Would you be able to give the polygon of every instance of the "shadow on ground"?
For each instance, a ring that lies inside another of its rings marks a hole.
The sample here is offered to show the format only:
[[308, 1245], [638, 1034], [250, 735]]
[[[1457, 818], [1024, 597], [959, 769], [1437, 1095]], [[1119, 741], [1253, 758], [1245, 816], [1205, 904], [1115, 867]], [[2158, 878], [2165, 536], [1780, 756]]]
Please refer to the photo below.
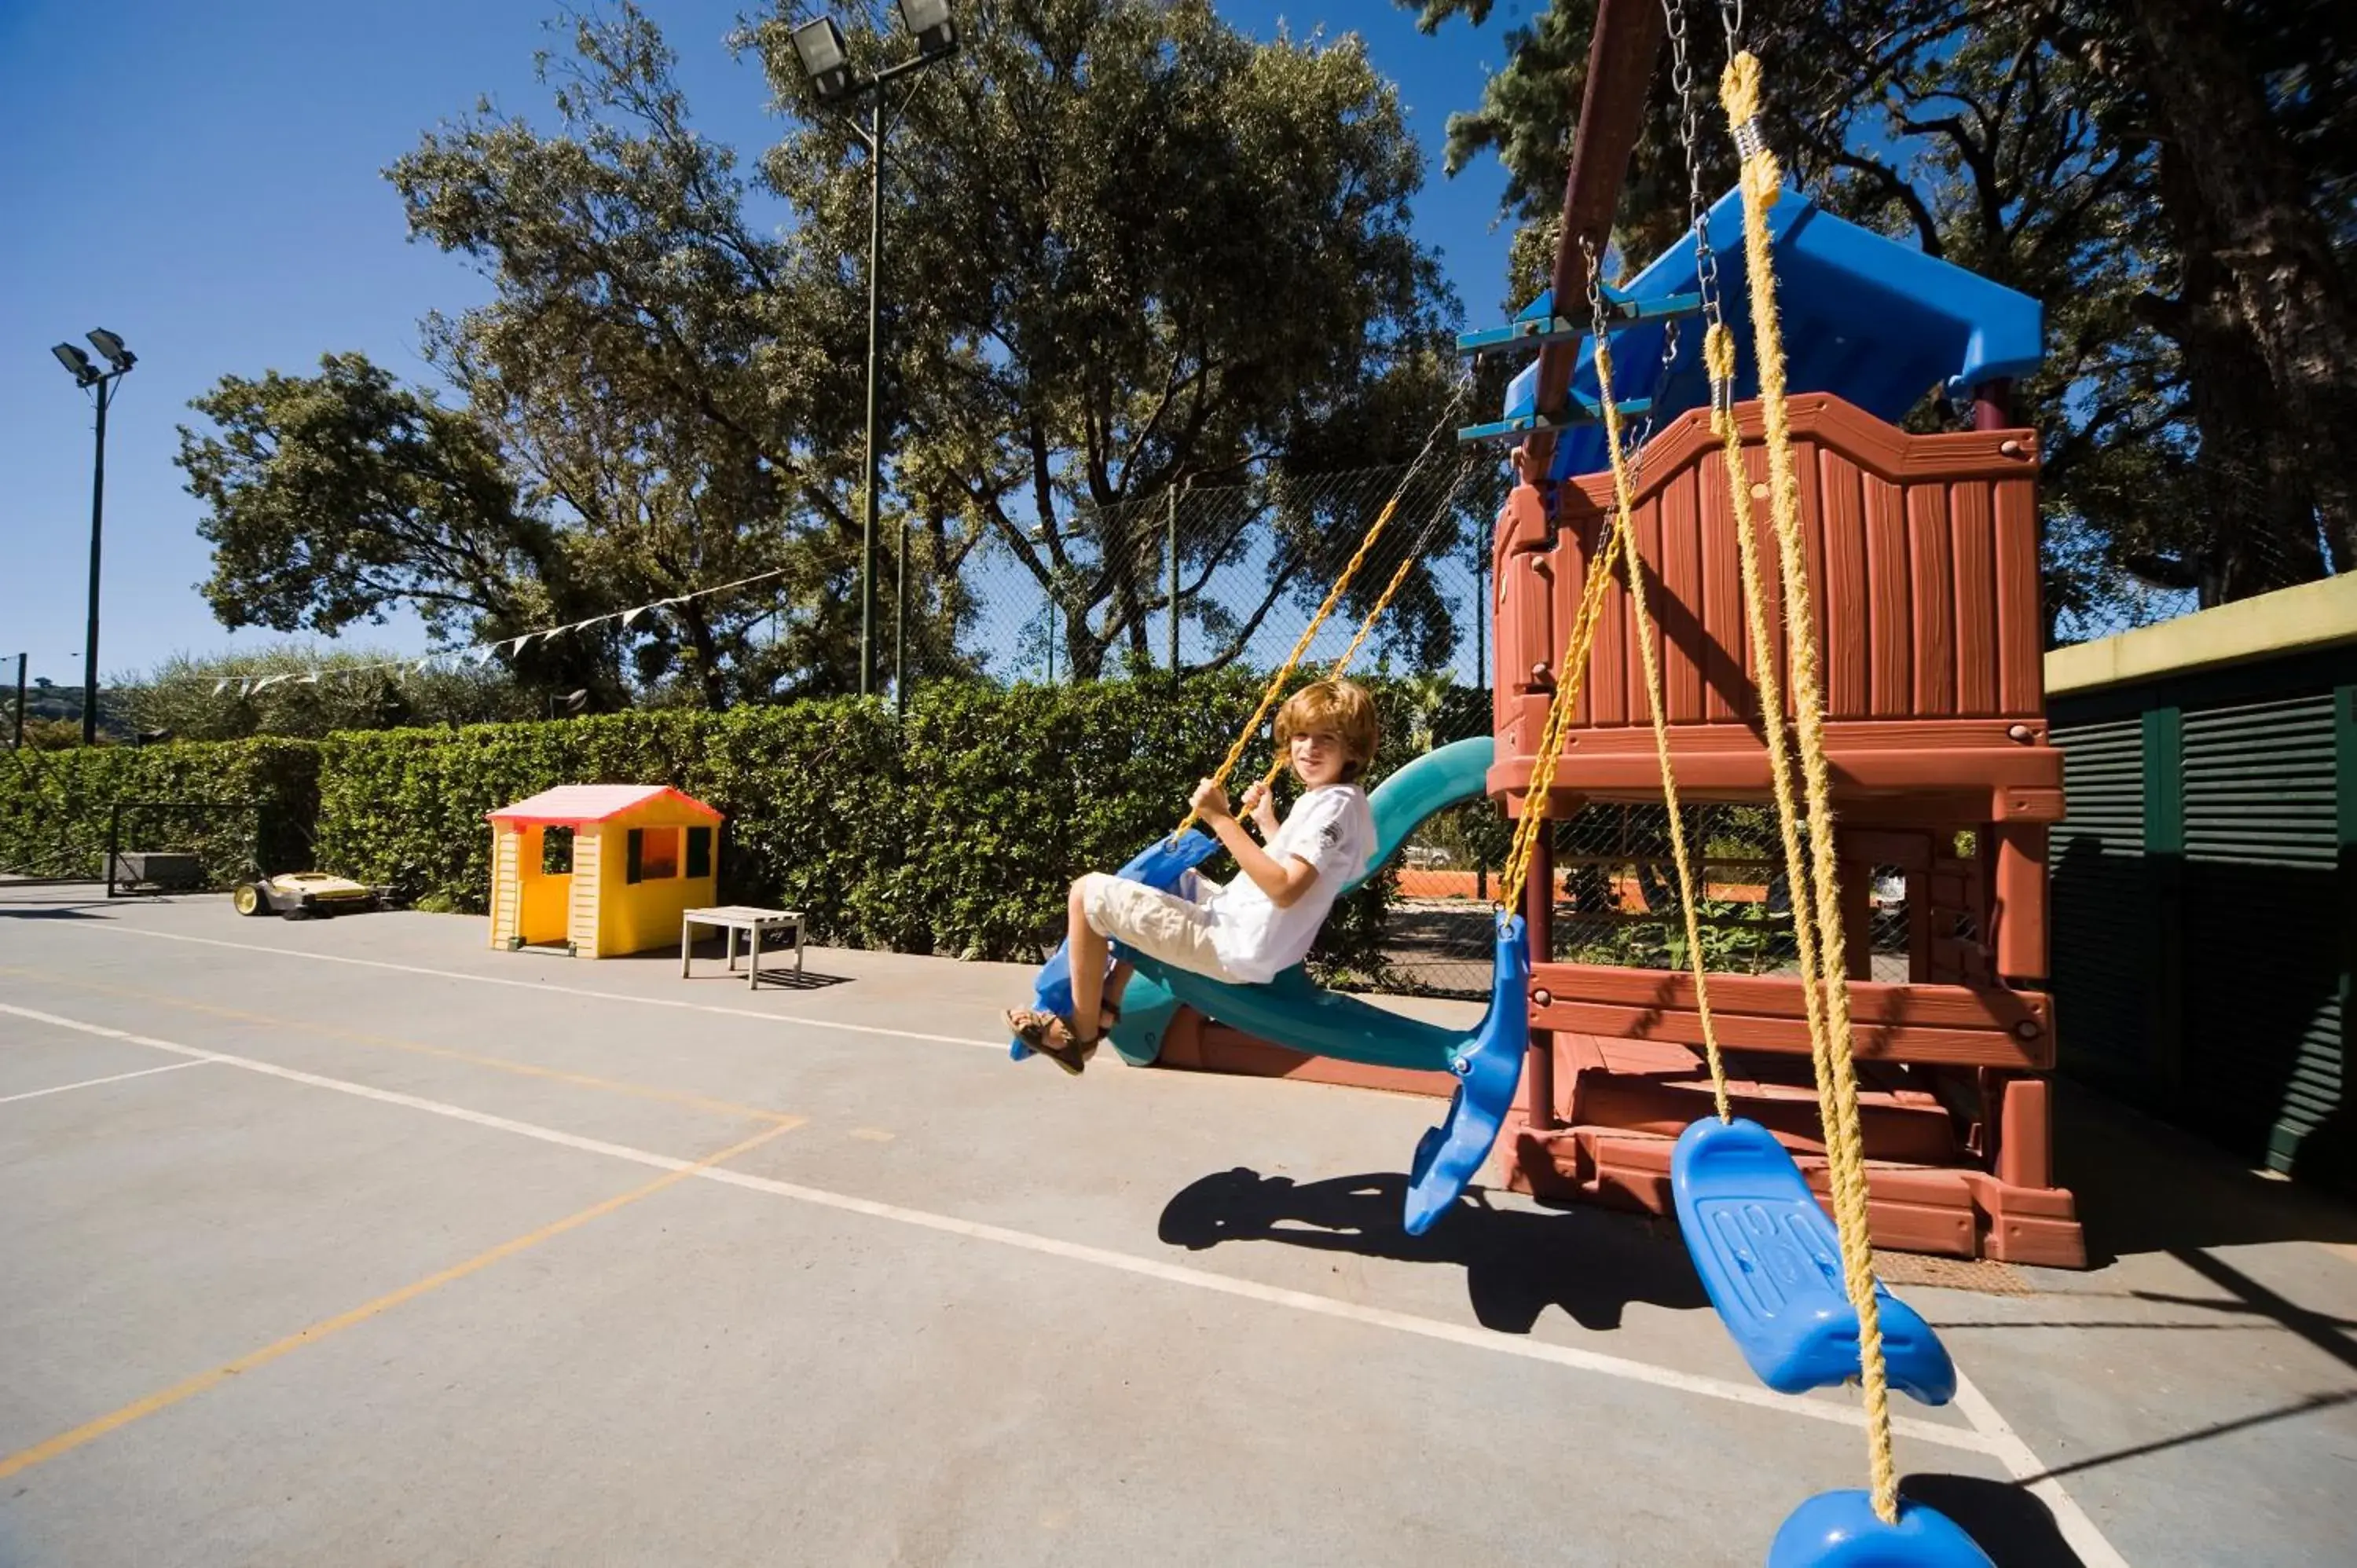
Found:
[[2067, 1080], [2060, 1080], [2056, 1143], [2058, 1180], [2073, 1193], [2085, 1230], [2091, 1266], [2100, 1268], [2120, 1257], [2294, 1240], [2357, 1244], [2357, 1208], [2309, 1186], [2264, 1177], [2244, 1168], [2218, 1146]]
[[1900, 1480], [1901, 1498], [1933, 1508], [1963, 1529], [1998, 1568], [2083, 1568], [2083, 1560], [2067, 1544], [2045, 1503], [2016, 1483], [1943, 1473], [1910, 1475]]
[[[848, 983], [852, 977], [823, 973], [808, 968], [799, 972], [791, 966], [791, 948], [782, 949], [783, 967], [779, 966], [781, 950], [773, 947], [763, 950], [759, 988], [812, 991]], [[740, 944], [737, 968], [723, 968], [726, 951], [723, 939], [698, 940], [692, 950], [695, 966], [686, 981], [700, 986], [706, 982], [732, 982], [740, 989], [746, 986], [745, 950]], [[676, 946], [665, 945], [631, 953], [609, 955], [595, 961], [605, 962], [679, 964], [680, 955]]]
[[1234, 1242], [1264, 1242], [1463, 1269], [1470, 1304], [1482, 1326], [1501, 1332], [1528, 1333], [1544, 1309], [1556, 1306], [1587, 1330], [1614, 1330], [1632, 1301], [1687, 1311], [1707, 1307], [1707, 1299], [1682, 1245], [1640, 1219], [1594, 1210], [1547, 1212], [1488, 1207], [1478, 1196], [1467, 1198], [1420, 1238], [1402, 1229], [1406, 1179], [1397, 1173], [1369, 1174], [1303, 1184], [1240, 1167], [1193, 1182], [1168, 1200], [1157, 1229], [1162, 1242], [1198, 1251]]

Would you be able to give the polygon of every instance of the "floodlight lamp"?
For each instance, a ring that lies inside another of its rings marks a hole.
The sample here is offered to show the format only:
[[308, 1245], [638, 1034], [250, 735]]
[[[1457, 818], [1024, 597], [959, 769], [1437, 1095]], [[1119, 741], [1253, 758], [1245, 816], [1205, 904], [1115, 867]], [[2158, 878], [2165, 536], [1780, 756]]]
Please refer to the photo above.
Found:
[[843, 36], [833, 16], [823, 16], [793, 28], [791, 35], [791, 44], [805, 72], [813, 83], [822, 102], [832, 102], [847, 93], [851, 78]]
[[953, 51], [957, 45], [956, 28], [952, 16], [950, 0], [897, 0], [903, 25], [915, 39], [921, 53], [927, 55], [944, 54]]
[[103, 328], [96, 328], [85, 334], [86, 338], [113, 367], [119, 372], [127, 371], [136, 362], [136, 359], [117, 334]]
[[63, 367], [75, 376], [79, 383], [86, 386], [101, 379], [102, 374], [82, 349], [71, 344], [59, 344], [53, 347], [52, 352]]

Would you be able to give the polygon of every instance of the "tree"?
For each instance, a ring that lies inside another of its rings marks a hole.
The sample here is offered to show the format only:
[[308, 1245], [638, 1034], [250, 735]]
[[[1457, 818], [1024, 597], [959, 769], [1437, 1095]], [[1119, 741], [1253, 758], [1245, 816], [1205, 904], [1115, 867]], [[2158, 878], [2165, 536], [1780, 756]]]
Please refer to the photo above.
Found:
[[[627, 4], [613, 13], [571, 18], [569, 54], [544, 54], [540, 72], [553, 87], [558, 124], [547, 134], [488, 107], [433, 133], [386, 172], [403, 198], [413, 235], [474, 260], [496, 289], [490, 305], [427, 323], [427, 350], [496, 435], [536, 503], [563, 520], [576, 569], [608, 598], [638, 604], [787, 566], [790, 575], [755, 596], [691, 601], [634, 651], [641, 680], [679, 676], [710, 706], [779, 689], [840, 689], [857, 681], [839, 616], [825, 613], [848, 593], [856, 521], [837, 497], [850, 464], [855, 357], [839, 287], [823, 297], [786, 286], [786, 248], [748, 221], [733, 151], [697, 134], [673, 75], [676, 59], [652, 21]], [[755, 650], [750, 628], [784, 599], [829, 636], [802, 640], [787, 670]]]
[[211, 421], [218, 434], [201, 435], [181, 425], [178, 460], [189, 491], [209, 509], [198, 532], [214, 547], [213, 574], [202, 590], [222, 625], [337, 634], [356, 621], [382, 621], [389, 606], [406, 602], [440, 635], [471, 630], [479, 621], [514, 622], [556, 560], [554, 532], [522, 512], [497, 448], [468, 417], [405, 387], [360, 354], [328, 354], [315, 379], [269, 372], [257, 381], [230, 375], [190, 406]]
[[[1394, 90], [1373, 70], [1358, 38], [1255, 42], [1221, 21], [1204, 0], [1034, 0], [962, 13], [963, 52], [915, 81], [885, 169], [887, 394], [893, 489], [944, 564], [984, 547], [1004, 553], [1063, 606], [1071, 668], [1087, 678], [1116, 643], [1144, 656], [1163, 598], [1152, 553], [1101, 525], [1138, 498], [1185, 483], [1254, 482], [1308, 460], [1355, 467], [1407, 457], [1441, 412], [1453, 376], [1437, 357], [1452, 308], [1432, 255], [1409, 236], [1407, 206], [1422, 170]], [[866, 155], [842, 118], [816, 105], [787, 39], [803, 7], [782, 3], [739, 38], [764, 63], [789, 134], [762, 161], [766, 184], [794, 210], [782, 294], [850, 318], [867, 247]], [[1365, 521], [1290, 512], [1274, 484], [1267, 506], [1240, 511], [1234, 530], [1186, 540], [1189, 565], [1200, 570], [1275, 523], [1266, 604], [1330, 571]], [[848, 37], [856, 65], [884, 60], [888, 36], [860, 25]]]
[[[1200, 577], [1249, 552], [1267, 576], [1258, 616], [1331, 574], [1370, 516], [1318, 504], [1301, 472], [1401, 461], [1441, 419], [1457, 381], [1444, 338], [1454, 306], [1406, 220], [1422, 166], [1394, 96], [1355, 40], [1256, 43], [1220, 22], [1204, 0], [1038, 0], [963, 13], [964, 51], [919, 79], [888, 162], [882, 443], [889, 457], [881, 542], [910, 537], [910, 647], [928, 668], [953, 664], [973, 569], [993, 552], [1054, 594], [1064, 610], [1069, 670], [1092, 676], [1115, 647], [1142, 657], [1167, 596], [1158, 554], [1103, 525], [1146, 494], [1195, 481], [1256, 491], [1226, 528], [1185, 540], [1186, 566]], [[756, 595], [686, 603], [613, 646], [637, 681], [705, 702], [840, 691], [856, 684], [868, 179], [859, 139], [813, 100], [785, 38], [802, 8], [780, 4], [735, 39], [766, 66], [788, 134], [761, 161], [760, 185], [790, 219], [781, 236], [753, 222], [733, 151], [695, 133], [661, 31], [628, 3], [566, 23], [567, 48], [542, 58], [557, 118], [543, 129], [486, 105], [431, 133], [388, 170], [416, 237], [474, 261], [493, 286], [489, 304], [426, 323], [426, 349], [464, 409], [353, 373], [321, 390], [367, 438], [335, 447], [350, 481], [308, 495], [259, 456], [304, 403], [224, 383], [218, 412], [238, 433], [191, 456], [223, 470], [244, 503], [221, 602], [328, 630], [404, 597], [503, 628], [532, 596], [606, 610], [775, 571]], [[1448, 609], [1421, 580], [1403, 596], [1402, 648], [1444, 646]], [[869, 64], [888, 46], [875, 26], [857, 26], [851, 48]]]
[[[1747, 39], [1771, 72], [1771, 134], [1795, 183], [1837, 210], [2047, 302], [2050, 363], [2020, 397], [2045, 430], [2050, 612], [2116, 612], [2126, 569], [2219, 603], [2328, 570], [2319, 526], [2341, 559], [2345, 500], [2326, 436], [2350, 410], [2346, 264], [2352, 187], [2344, 81], [2357, 61], [2351, 25], [2321, 5], [2196, 6], [2156, 0], [2120, 8], [2072, 0], [1826, 0], [1753, 8]], [[1534, 224], [1551, 214], [1569, 147], [1566, 108], [1582, 81], [1594, 0], [1555, 0], [1475, 112], [1451, 120], [1450, 164], [1495, 146], [1515, 172], [1514, 209]], [[1684, 224], [1683, 182], [1671, 177], [1675, 123], [1663, 72], [1620, 215], [1624, 252], [1647, 256]], [[1715, 101], [1704, 109], [1706, 195], [1725, 188], [1732, 176]], [[1489, 0], [1424, 0], [1423, 25], [1485, 18]], [[1705, 91], [1718, 63], [1696, 27]]]
[[292, 643], [260, 652], [205, 656], [176, 655], [145, 672], [117, 677], [110, 687], [113, 706], [135, 732], [167, 731], [179, 740], [225, 740], [263, 734], [313, 738], [340, 731], [498, 722], [548, 716], [548, 694], [515, 682], [505, 670], [475, 663], [422, 662], [382, 649]]
[[[190, 405], [212, 423], [211, 435], [180, 426], [178, 458], [189, 491], [208, 508], [198, 532], [213, 546], [213, 573], [201, 590], [222, 625], [338, 635], [357, 623], [381, 624], [395, 605], [412, 607], [436, 638], [473, 642], [587, 617], [605, 608], [576, 587], [561, 532], [524, 507], [495, 443], [472, 416], [401, 384], [361, 354], [327, 354], [316, 378], [269, 372], [257, 381], [229, 375]], [[522, 661], [521, 673], [541, 683], [592, 687], [619, 702], [611, 654], [594, 638], [542, 642]]]

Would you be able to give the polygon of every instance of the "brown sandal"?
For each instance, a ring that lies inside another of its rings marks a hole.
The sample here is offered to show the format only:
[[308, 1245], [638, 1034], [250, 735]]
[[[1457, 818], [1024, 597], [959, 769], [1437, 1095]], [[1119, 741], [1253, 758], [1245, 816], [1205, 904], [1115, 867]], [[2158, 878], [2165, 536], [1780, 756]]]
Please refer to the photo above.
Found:
[[1082, 1075], [1106, 1032], [1120, 1020], [1119, 1008], [1107, 1004], [1100, 1008], [1101, 1022], [1099, 1035], [1085, 1041], [1076, 1039], [1071, 1021], [1055, 1014], [1029, 1008], [1009, 1008], [1004, 1015], [1010, 1028], [1028, 1050], [1053, 1061], [1070, 1076]]

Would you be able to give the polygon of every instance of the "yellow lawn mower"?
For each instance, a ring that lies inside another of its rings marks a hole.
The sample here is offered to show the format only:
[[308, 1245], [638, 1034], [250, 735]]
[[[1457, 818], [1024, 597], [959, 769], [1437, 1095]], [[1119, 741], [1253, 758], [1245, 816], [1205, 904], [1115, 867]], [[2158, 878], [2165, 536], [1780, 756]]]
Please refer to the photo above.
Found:
[[385, 907], [391, 893], [390, 886], [369, 886], [351, 879], [315, 871], [286, 874], [239, 884], [233, 891], [233, 906], [239, 915], [256, 918], [274, 913], [290, 920], [380, 908]]

